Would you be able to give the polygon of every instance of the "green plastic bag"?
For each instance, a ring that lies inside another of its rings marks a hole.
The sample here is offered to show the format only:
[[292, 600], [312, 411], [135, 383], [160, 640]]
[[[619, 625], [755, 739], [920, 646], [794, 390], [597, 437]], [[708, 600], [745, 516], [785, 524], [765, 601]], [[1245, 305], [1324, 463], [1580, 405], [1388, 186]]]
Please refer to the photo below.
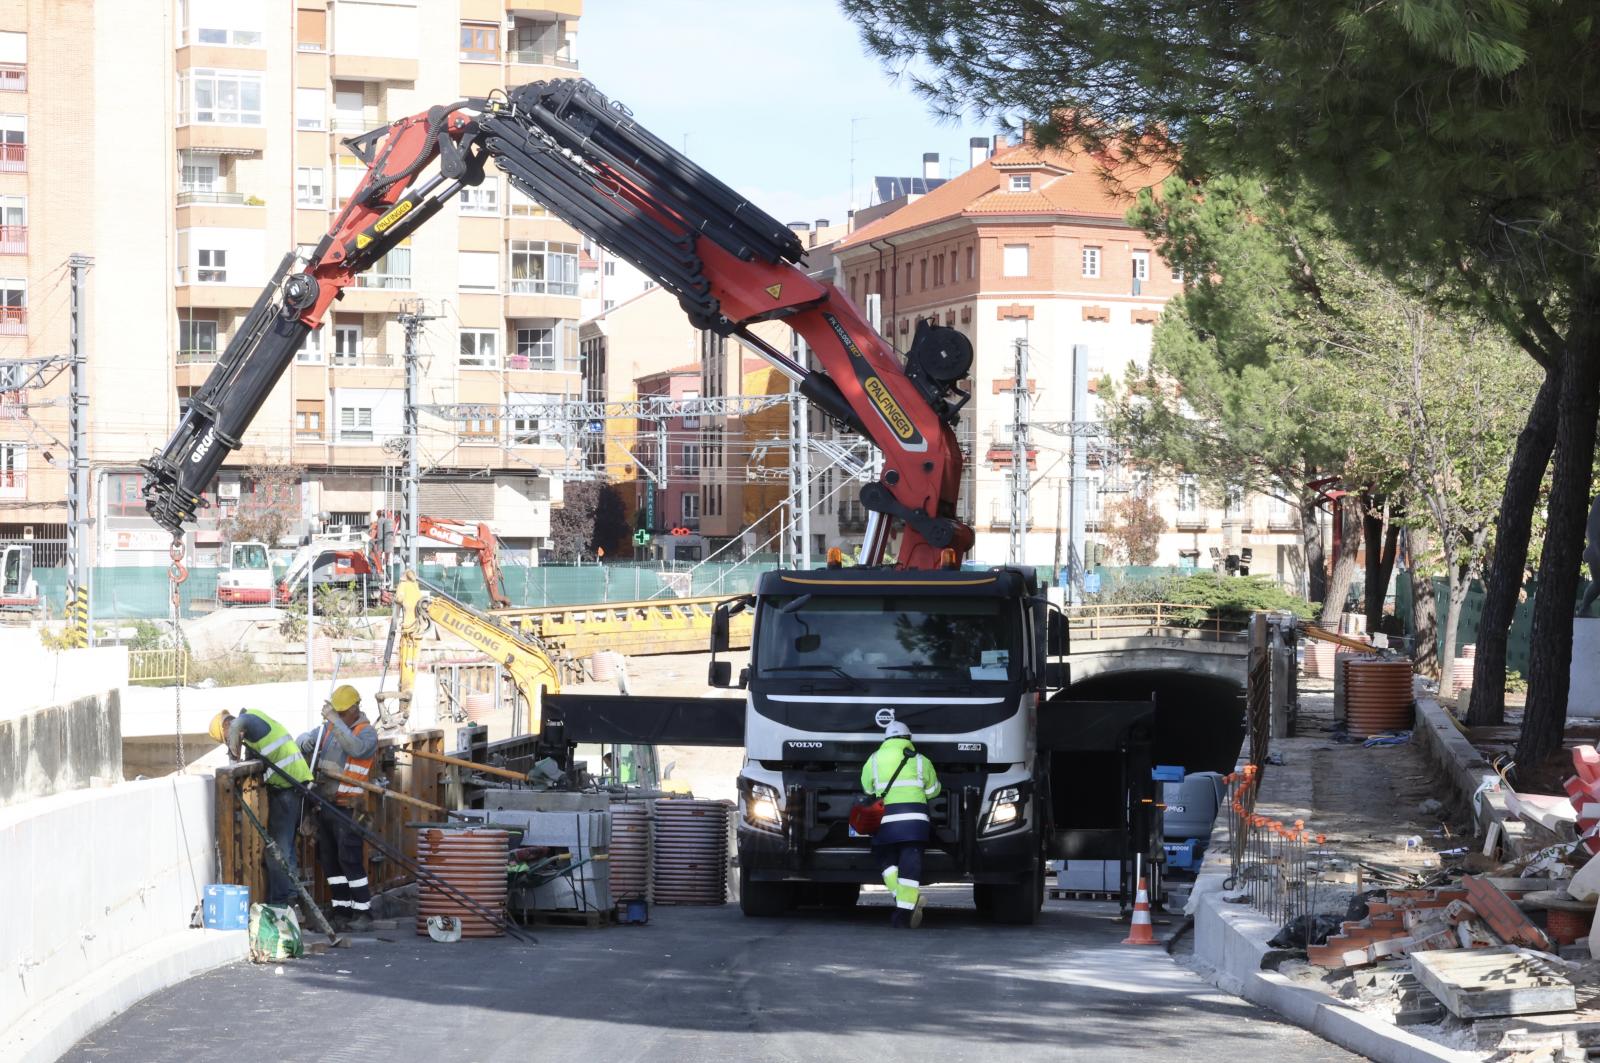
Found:
[[258, 963], [270, 963], [304, 956], [304, 947], [296, 913], [291, 907], [260, 904], [252, 904], [249, 913], [249, 937], [250, 959]]

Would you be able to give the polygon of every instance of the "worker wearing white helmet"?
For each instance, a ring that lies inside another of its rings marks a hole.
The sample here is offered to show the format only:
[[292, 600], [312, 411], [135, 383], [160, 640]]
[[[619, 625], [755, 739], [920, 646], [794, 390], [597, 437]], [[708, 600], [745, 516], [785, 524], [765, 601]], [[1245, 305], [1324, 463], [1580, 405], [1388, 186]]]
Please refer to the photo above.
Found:
[[884, 801], [884, 815], [871, 843], [885, 882], [895, 901], [892, 926], [914, 928], [921, 924], [924, 899], [921, 890], [923, 855], [930, 833], [929, 801], [940, 793], [941, 786], [932, 763], [914, 749], [910, 728], [896, 720], [885, 727], [885, 739], [863, 767], [861, 775], [862, 790]]

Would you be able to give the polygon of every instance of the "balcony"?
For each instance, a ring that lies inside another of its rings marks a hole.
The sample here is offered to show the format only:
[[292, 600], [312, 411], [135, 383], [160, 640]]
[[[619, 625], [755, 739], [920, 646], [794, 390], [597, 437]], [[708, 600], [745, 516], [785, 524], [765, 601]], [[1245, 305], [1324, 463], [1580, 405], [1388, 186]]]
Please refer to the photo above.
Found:
[[1198, 511], [1191, 511], [1185, 512], [1181, 511], [1174, 517], [1174, 525], [1179, 530], [1203, 530], [1208, 526], [1205, 515]]
[[337, 134], [350, 135], [357, 135], [388, 125], [387, 121], [381, 118], [369, 120], [363, 117], [335, 115], [331, 121], [332, 131]]
[[356, 353], [334, 353], [328, 363], [336, 368], [388, 368], [395, 365], [394, 355], [386, 352], [362, 352]]
[[185, 190], [178, 192], [177, 202], [179, 206], [200, 205], [231, 205], [240, 206], [249, 205], [256, 206], [265, 204], [255, 197], [247, 197], [242, 193], [206, 190]]
[[176, 365], [207, 364], [215, 363], [218, 359], [220, 353], [216, 348], [180, 349], [176, 353]]
[[0, 172], [21, 173], [27, 172], [27, 145], [23, 143], [5, 143], [0, 145]]
[[0, 310], [0, 335], [27, 335], [27, 307], [2, 306]]
[[509, 62], [515, 65], [541, 66], [575, 70], [579, 67], [577, 62], [561, 55], [529, 50], [510, 50], [507, 56]]
[[410, 275], [365, 273], [357, 276], [355, 284], [359, 288], [382, 289], [412, 290], [412, 279]]
[[0, 255], [17, 255], [26, 254], [28, 250], [28, 227], [24, 225], [14, 225], [10, 226], [0, 226]]
[[28, 86], [27, 69], [25, 65], [5, 63], [0, 65], [0, 91], [25, 92]]

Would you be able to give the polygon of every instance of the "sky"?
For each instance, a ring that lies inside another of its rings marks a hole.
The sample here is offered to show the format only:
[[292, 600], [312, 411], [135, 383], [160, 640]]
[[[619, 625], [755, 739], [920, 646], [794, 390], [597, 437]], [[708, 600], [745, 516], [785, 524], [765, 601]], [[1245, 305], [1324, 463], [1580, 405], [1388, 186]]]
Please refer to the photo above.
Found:
[[871, 177], [920, 175], [923, 152], [940, 152], [946, 178], [967, 169], [969, 137], [993, 135], [989, 123], [942, 123], [907, 83], [895, 81], [878, 59], [867, 54], [856, 26], [829, 0], [586, 0], [578, 31], [578, 56], [582, 73], [612, 100], [624, 103], [642, 124], [781, 221], [843, 220], [850, 204], [852, 140], [854, 134], [856, 206], [868, 205]]

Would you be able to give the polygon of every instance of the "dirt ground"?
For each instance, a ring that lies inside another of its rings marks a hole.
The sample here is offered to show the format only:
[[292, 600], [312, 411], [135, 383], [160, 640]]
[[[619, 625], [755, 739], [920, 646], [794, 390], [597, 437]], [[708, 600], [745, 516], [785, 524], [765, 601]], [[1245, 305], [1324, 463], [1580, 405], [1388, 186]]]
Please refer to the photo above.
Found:
[[[1469, 810], [1431, 805], [1443, 791], [1422, 751], [1409, 739], [1398, 745], [1365, 746], [1361, 741], [1345, 739], [1334, 727], [1331, 682], [1301, 677], [1300, 706], [1294, 737], [1272, 741], [1271, 753], [1284, 762], [1267, 766], [1257, 811], [1284, 820], [1303, 819], [1309, 829], [1326, 837], [1325, 850], [1343, 876], [1353, 876], [1359, 864], [1401, 874], [1426, 875], [1452, 860], [1442, 852], [1471, 845], [1471, 818]], [[1362, 880], [1370, 881], [1371, 872], [1363, 871]]]

